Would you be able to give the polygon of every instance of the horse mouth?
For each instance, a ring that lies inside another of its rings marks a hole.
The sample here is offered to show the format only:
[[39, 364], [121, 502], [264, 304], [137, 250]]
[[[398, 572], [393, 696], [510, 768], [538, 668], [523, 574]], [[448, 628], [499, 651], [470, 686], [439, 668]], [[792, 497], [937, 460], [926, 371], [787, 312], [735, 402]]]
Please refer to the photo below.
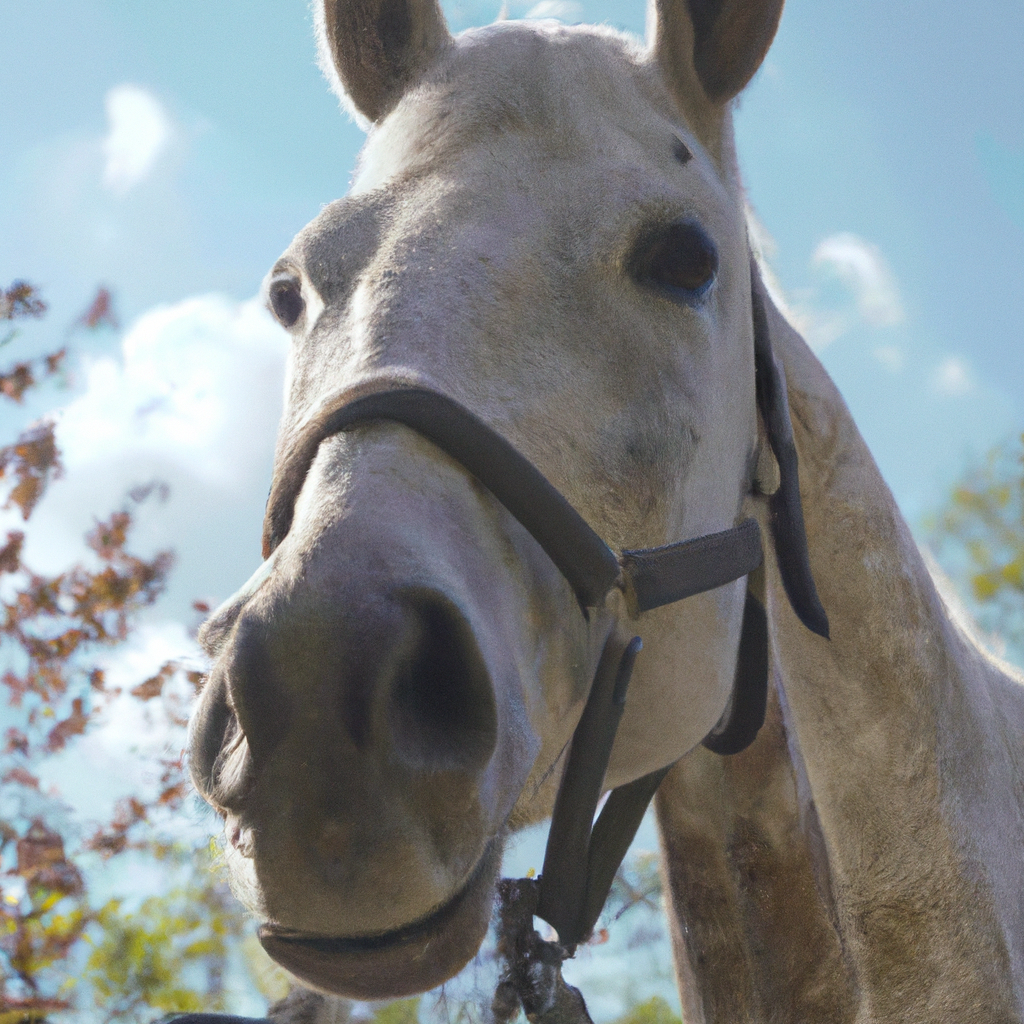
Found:
[[347, 937], [318, 935], [266, 924], [259, 929], [259, 940], [269, 956], [307, 986], [323, 992], [360, 1000], [376, 1000], [411, 996], [434, 988], [457, 974], [477, 952], [486, 933], [491, 916], [494, 887], [501, 863], [503, 840], [497, 836], [491, 840], [464, 886], [447, 902], [427, 916], [398, 929], [374, 935]]

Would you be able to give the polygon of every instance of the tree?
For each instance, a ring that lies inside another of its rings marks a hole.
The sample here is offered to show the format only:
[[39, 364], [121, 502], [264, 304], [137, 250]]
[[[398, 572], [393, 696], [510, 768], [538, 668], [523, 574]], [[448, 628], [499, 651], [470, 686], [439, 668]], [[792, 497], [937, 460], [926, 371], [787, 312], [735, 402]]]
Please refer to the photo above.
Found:
[[995, 447], [981, 463], [970, 468], [955, 485], [948, 501], [930, 523], [931, 540], [938, 556], [953, 578], [970, 595], [982, 626], [1002, 639], [1007, 646], [1007, 653], [1024, 662], [1024, 437], [1023, 433], [1020, 438]]
[[[193, 850], [181, 850], [172, 839], [167, 816], [180, 807], [187, 790], [180, 756], [168, 756], [148, 768], [153, 784], [122, 795], [110, 820], [86, 826], [56, 793], [43, 791], [40, 767], [93, 727], [115, 700], [158, 702], [169, 723], [183, 734], [186, 718], [174, 685], [200, 686], [201, 675], [170, 662], [126, 693], [108, 686], [99, 658], [104, 650], [126, 642], [140, 612], [158, 599], [174, 560], [168, 551], [143, 559], [128, 548], [134, 511], [155, 492], [153, 485], [132, 491], [122, 507], [94, 525], [85, 538], [85, 558], [55, 574], [39, 573], [24, 561], [25, 529], [10, 530], [0, 547], [0, 644], [5, 728], [0, 764], [0, 1024], [43, 1021], [52, 1013], [93, 1004], [109, 1021], [153, 1011], [219, 1008], [223, 1002], [223, 975], [230, 944], [242, 922], [217, 875], [200, 867], [178, 889], [146, 899], [134, 910], [123, 896], [93, 904], [89, 871], [102, 861], [134, 854], [171, 866], [192, 863]], [[27, 523], [47, 489], [63, 472], [52, 419], [44, 419], [26, 427], [12, 443], [0, 448], [0, 490], [6, 489], [5, 506]], [[64, 347], [40, 357], [17, 361], [0, 375], [0, 398], [19, 405], [27, 393], [60, 377], [68, 360]], [[16, 341], [19, 320], [43, 317], [47, 307], [31, 284], [17, 282], [0, 293], [0, 347]], [[102, 289], [76, 325], [85, 331], [116, 325], [109, 291]]]

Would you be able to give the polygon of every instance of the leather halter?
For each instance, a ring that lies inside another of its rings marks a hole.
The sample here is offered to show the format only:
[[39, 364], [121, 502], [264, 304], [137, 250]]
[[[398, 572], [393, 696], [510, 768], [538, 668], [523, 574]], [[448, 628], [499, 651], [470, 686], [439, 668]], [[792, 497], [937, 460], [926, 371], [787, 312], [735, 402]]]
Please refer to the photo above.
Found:
[[[722, 586], [754, 571], [763, 562], [760, 529], [752, 517], [725, 531], [649, 549], [624, 550], [617, 556], [566, 499], [525, 456], [486, 423], [450, 397], [420, 385], [382, 379], [342, 393], [301, 429], [269, 496], [263, 550], [268, 557], [289, 531], [296, 499], [321, 442], [332, 435], [376, 420], [401, 423], [435, 444], [484, 484], [541, 546], [572, 587], [583, 609], [601, 606], [613, 587], [624, 591], [631, 613], [640, 613]], [[537, 913], [557, 930], [560, 944], [569, 954], [592, 930], [607, 897], [614, 876], [669, 765], [613, 791], [596, 823], [592, 826], [634, 661], [642, 646], [639, 636], [628, 640], [614, 627], [602, 652], [591, 691], [571, 743], [554, 810], [539, 889]], [[740, 751], [752, 741], [764, 718], [767, 674], [767, 634], [763, 607], [748, 594], [734, 690], [726, 714], [704, 743], [721, 754]]]

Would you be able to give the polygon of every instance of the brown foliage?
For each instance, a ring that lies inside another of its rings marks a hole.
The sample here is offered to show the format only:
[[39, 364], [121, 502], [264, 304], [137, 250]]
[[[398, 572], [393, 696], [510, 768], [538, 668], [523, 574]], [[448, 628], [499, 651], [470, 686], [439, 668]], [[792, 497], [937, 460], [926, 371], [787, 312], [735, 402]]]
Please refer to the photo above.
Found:
[[8, 290], [0, 289], [0, 320], [12, 320], [28, 317], [38, 318], [44, 315], [47, 308], [46, 304], [40, 297], [37, 290], [29, 283], [22, 281], [15, 281]]
[[[78, 564], [61, 573], [48, 576], [32, 572], [19, 563], [24, 582], [10, 600], [0, 600], [0, 640], [11, 639], [25, 656], [20, 670], [8, 669], [0, 680], [8, 689], [12, 705], [19, 706], [27, 693], [49, 700], [68, 692], [70, 674], [81, 675], [81, 667], [72, 659], [84, 646], [117, 643], [127, 638], [131, 617], [158, 597], [173, 560], [169, 552], [158, 553], [153, 559], [143, 559], [125, 550], [131, 515], [123, 509], [97, 525], [85, 539], [100, 561], [98, 570]], [[91, 666], [82, 689], [103, 692], [102, 671]], [[80, 730], [70, 717], [55, 732], [52, 749], [59, 749], [60, 739]], [[20, 553], [20, 540], [15, 550]]]
[[[61, 348], [38, 359], [20, 360], [5, 371], [0, 372], [0, 395], [19, 403], [27, 392], [43, 379], [57, 374], [63, 367], [67, 353], [66, 348]], [[15, 281], [9, 289], [0, 289], [0, 322], [29, 318], [38, 318], [44, 315], [47, 307], [33, 286], [23, 281]], [[11, 329], [0, 338], [0, 346], [8, 344], [17, 336], [17, 329]]]
[[14, 484], [10, 490], [4, 507], [18, 506], [24, 520], [28, 519], [49, 482], [60, 475], [62, 470], [54, 434], [54, 424], [50, 421], [42, 421], [26, 429], [13, 444], [0, 448], [0, 481], [14, 477]]
[[146, 821], [148, 814], [148, 806], [134, 795], [120, 799], [117, 805], [114, 816], [110, 823], [98, 829], [87, 842], [86, 847], [107, 857], [123, 852], [128, 849], [137, 847], [130, 842], [129, 833], [138, 825]]
[[17, 572], [20, 567], [20, 558], [24, 540], [24, 533], [20, 531], [8, 531], [6, 544], [0, 550], [0, 574]]
[[76, 895], [83, 890], [83, 880], [77, 867], [66, 858], [63, 838], [61, 834], [47, 827], [43, 820], [35, 819], [27, 831], [16, 843], [17, 865], [14, 872], [26, 881], [30, 888], [42, 887], [65, 895]]
[[[168, 551], [145, 559], [128, 550], [133, 508], [159, 487], [150, 485], [133, 490], [125, 506], [96, 523], [85, 537], [85, 559], [55, 574], [36, 573], [24, 560], [25, 532], [10, 530], [0, 548], [0, 652], [4, 665], [0, 693], [6, 692], [8, 722], [0, 752], [0, 777], [6, 794], [24, 794], [20, 810], [0, 818], [0, 948], [0, 1021], [43, 1021], [47, 1014], [70, 1007], [54, 988], [62, 965], [90, 927], [102, 926], [112, 911], [92, 908], [80, 858], [90, 852], [107, 859], [131, 849], [155, 849], [154, 813], [179, 806], [187, 791], [181, 758], [161, 760], [152, 794], [129, 793], [118, 802], [111, 820], [95, 824], [86, 842], [72, 845], [66, 830], [67, 811], [55, 795], [42, 792], [37, 768], [90, 728], [109, 702], [122, 695], [107, 685], [103, 669], [94, 661], [101, 648], [118, 644], [129, 636], [136, 614], [159, 597], [173, 560]], [[25, 429], [14, 443], [0, 448], [0, 487], [7, 487], [5, 508], [15, 507], [27, 521], [62, 468], [52, 421], [44, 420]], [[28, 390], [62, 367], [67, 352], [63, 348], [35, 360], [23, 360], [0, 376], [0, 396], [19, 403]], [[180, 708], [168, 698], [167, 687], [179, 673], [194, 687], [202, 677], [171, 662], [124, 695], [124, 699], [162, 702], [172, 722], [184, 723]], [[0, 321], [40, 316], [47, 308], [31, 285], [20, 282], [0, 292]], [[116, 325], [110, 292], [102, 288], [77, 324], [90, 329]]]
[[112, 294], [107, 288], [101, 286], [90, 305], [78, 320], [76, 324], [91, 330], [95, 330], [105, 326], [116, 330], [119, 326], [119, 322], [114, 312]]

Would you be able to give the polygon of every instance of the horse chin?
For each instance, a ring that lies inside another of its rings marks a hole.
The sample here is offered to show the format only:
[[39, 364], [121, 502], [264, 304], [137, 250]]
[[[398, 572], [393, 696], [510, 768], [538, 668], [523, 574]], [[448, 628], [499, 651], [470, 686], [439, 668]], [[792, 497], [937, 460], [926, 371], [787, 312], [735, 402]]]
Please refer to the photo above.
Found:
[[495, 884], [502, 860], [503, 838], [493, 838], [465, 884], [450, 900], [424, 918], [396, 930], [367, 936], [327, 936], [301, 932], [269, 924], [261, 926], [258, 937], [269, 956], [307, 986], [329, 994], [364, 1000], [378, 1000], [410, 996], [432, 989], [456, 975], [476, 954], [486, 934], [492, 911]]

